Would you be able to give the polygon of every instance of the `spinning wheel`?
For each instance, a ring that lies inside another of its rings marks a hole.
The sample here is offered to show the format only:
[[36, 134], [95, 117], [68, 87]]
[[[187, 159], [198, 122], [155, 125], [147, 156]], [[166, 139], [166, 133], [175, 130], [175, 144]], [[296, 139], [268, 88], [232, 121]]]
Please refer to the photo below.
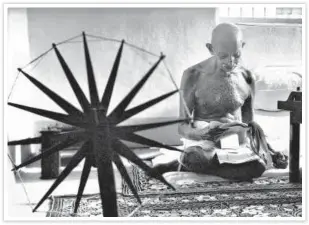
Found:
[[[60, 113], [42, 109], [30, 107], [9, 102], [9, 105], [32, 113], [70, 125], [74, 128], [70, 131], [53, 134], [60, 137], [60, 141], [27, 161], [13, 168], [13, 170], [17, 170], [54, 153], [77, 143], [82, 143], [81, 147], [74, 156], [33, 210], [36, 211], [41, 205], [57, 187], [84, 158], [85, 161], [80, 180], [74, 211], [76, 214], [92, 166], [97, 168], [100, 193], [103, 209], [103, 215], [106, 217], [114, 217], [118, 216], [117, 209], [117, 199], [115, 187], [114, 174], [112, 164], [114, 162], [120, 173], [127, 183], [139, 203], [142, 203], [125, 168], [120, 157], [124, 157], [140, 167], [149, 175], [163, 182], [171, 188], [174, 188], [161, 175], [156, 173], [146, 164], [131, 150], [120, 140], [133, 142], [149, 146], [161, 147], [176, 151], [180, 150], [134, 133], [138, 131], [159, 127], [180, 122], [185, 120], [176, 120], [157, 123], [121, 126], [118, 124], [138, 113], [162, 101], [172, 95], [178, 92], [178, 90], [173, 91], [139, 105], [128, 110], [126, 108], [158, 66], [160, 62], [164, 59], [164, 55], [161, 55], [158, 60], [115, 108], [108, 116], [107, 113], [112, 95], [125, 41], [122, 41], [115, 59], [104, 93], [101, 99], [99, 98], [90, 55], [87, 42], [86, 34], [83, 32], [83, 41], [86, 64], [90, 102], [89, 102], [63, 57], [58, 49], [56, 44], [52, 44], [55, 52], [67, 79], [82, 109], [82, 112], [59, 95], [21, 69], [18, 69], [24, 76], [65, 111], [67, 114]], [[41, 143], [41, 137], [26, 139], [15, 141], [10, 141], [7, 145], [12, 145]]]

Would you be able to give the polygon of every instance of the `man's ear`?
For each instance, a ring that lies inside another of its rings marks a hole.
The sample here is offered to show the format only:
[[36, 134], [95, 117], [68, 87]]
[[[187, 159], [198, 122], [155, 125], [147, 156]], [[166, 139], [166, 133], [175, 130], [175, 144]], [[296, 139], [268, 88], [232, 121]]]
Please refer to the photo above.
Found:
[[206, 46], [210, 53], [213, 55], [214, 53], [212, 44], [208, 43], [206, 43]]
[[244, 42], [242, 42], [242, 48], [247, 44]]

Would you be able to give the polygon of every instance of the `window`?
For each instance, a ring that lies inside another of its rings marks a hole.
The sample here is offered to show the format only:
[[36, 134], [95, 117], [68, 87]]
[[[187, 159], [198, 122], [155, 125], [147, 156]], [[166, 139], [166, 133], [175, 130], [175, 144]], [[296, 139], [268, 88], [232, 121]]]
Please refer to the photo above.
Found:
[[276, 15], [277, 17], [286, 18], [301, 18], [302, 14], [302, 9], [300, 8], [291, 8], [287, 7], [283, 8], [284, 7], [279, 7], [277, 8], [276, 9]]
[[302, 22], [301, 18], [302, 18], [302, 7], [287, 7], [265, 6], [230, 6], [228, 7], [219, 7], [219, 20], [222, 21], [239, 22], [270, 23], [284, 23], [301, 24]]

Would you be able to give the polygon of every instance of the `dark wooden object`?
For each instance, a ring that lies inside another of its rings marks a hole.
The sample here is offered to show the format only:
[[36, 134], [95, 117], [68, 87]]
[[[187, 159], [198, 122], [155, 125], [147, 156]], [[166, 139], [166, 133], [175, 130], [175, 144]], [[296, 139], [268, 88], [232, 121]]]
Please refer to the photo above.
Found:
[[[46, 157], [42, 157], [41, 162], [41, 179], [50, 179], [57, 178], [59, 174], [60, 164], [60, 162], [59, 151], [53, 154]], [[41, 147], [42, 151], [43, 152], [48, 149], [54, 144], [55, 140], [54, 140], [50, 137], [57, 132], [55, 131], [41, 131], [42, 139], [42, 145], [41, 143], [42, 149]]]
[[289, 158], [289, 178], [290, 182], [295, 183], [300, 183], [301, 181], [301, 177], [299, 165], [300, 151], [300, 125], [302, 122], [302, 92], [300, 91], [293, 91], [288, 98], [287, 101], [278, 101], [278, 109], [281, 109], [290, 111], [290, 135]]

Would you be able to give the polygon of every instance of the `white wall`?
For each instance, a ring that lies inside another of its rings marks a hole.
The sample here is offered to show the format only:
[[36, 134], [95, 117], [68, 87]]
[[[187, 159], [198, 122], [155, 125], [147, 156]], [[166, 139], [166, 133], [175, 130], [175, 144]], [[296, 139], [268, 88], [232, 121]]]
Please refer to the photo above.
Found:
[[256, 68], [264, 66], [274, 65], [287, 66], [292, 65], [301, 67], [302, 61], [302, 29], [301, 24], [297, 24], [277, 25], [265, 25], [245, 26], [247, 25], [240, 26], [243, 31], [246, 44], [244, 48], [244, 58], [247, 65], [251, 68]]
[[[7, 36], [8, 44], [8, 53], [7, 57], [8, 61], [7, 70], [8, 74], [6, 74], [7, 82], [7, 92], [6, 94], [8, 97], [17, 75], [17, 69], [20, 65], [24, 65], [30, 61], [30, 51], [28, 35], [28, 28], [27, 13], [26, 9], [18, 8], [13, 9], [8, 9], [8, 18], [7, 23], [8, 31], [3, 33]], [[22, 138], [26, 135], [32, 135], [32, 130], [33, 123], [31, 123], [32, 118], [33, 118], [31, 114], [25, 114], [21, 117], [20, 111], [15, 110], [10, 107], [6, 107], [6, 112], [9, 117], [6, 117], [8, 126], [8, 139], [18, 138]], [[14, 89], [11, 95], [10, 100], [14, 99], [14, 96], [18, 95], [18, 99], [24, 99], [23, 91], [25, 91], [21, 83], [18, 79]]]

